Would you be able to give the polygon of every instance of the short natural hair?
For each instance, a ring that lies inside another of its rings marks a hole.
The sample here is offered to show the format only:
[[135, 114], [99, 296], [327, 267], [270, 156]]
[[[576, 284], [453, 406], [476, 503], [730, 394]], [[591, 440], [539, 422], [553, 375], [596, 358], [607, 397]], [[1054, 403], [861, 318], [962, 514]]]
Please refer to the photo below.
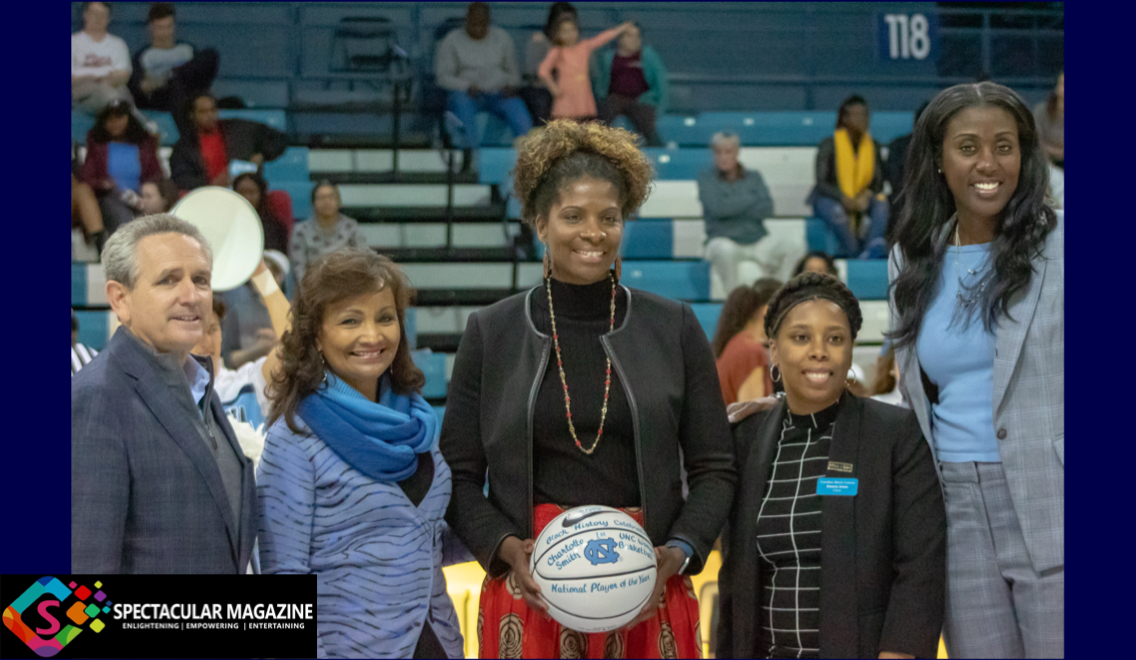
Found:
[[283, 335], [280, 355], [281, 363], [268, 386], [267, 394], [271, 402], [269, 426], [282, 417], [293, 432], [301, 433], [295, 418], [301, 402], [319, 388], [324, 377], [325, 363], [317, 346], [317, 339], [321, 331], [324, 316], [329, 306], [358, 295], [391, 290], [395, 301], [399, 326], [400, 342], [389, 370], [392, 390], [400, 394], [420, 392], [426, 377], [412, 360], [405, 319], [413, 290], [406, 276], [393, 261], [368, 249], [345, 247], [326, 254], [311, 265], [304, 275], [291, 311], [292, 319], [291, 328]]
[[727, 145], [733, 148], [740, 148], [740, 137], [735, 133], [728, 131], [718, 131], [713, 136], [710, 145], [712, 149]]
[[156, 214], [136, 219], [119, 227], [106, 243], [102, 253], [102, 264], [106, 280], [118, 282], [128, 289], [133, 289], [139, 273], [137, 246], [141, 240], [149, 236], [167, 233], [176, 233], [185, 235], [197, 241], [205, 254], [208, 262], [212, 267], [213, 257], [210, 245], [201, 232], [193, 225], [186, 221], [169, 214]]
[[172, 17], [176, 18], [176, 10], [173, 3], [167, 2], [157, 2], [151, 4], [148, 14], [147, 21], [148, 24], [158, 20]]
[[774, 339], [788, 313], [799, 304], [812, 300], [824, 299], [836, 303], [845, 312], [851, 331], [851, 339], [855, 340], [863, 321], [862, 313], [857, 299], [847, 286], [834, 276], [810, 272], [805, 272], [789, 280], [770, 300], [764, 323], [767, 337]]
[[514, 171], [514, 192], [522, 203], [522, 218], [535, 228], [538, 217], [546, 216], [567, 186], [585, 176], [610, 183], [617, 189], [622, 217], [626, 219], [643, 204], [649, 193], [654, 172], [650, 159], [637, 147], [637, 137], [629, 131], [596, 123], [581, 123], [571, 120], [552, 120], [542, 131], [530, 133], [521, 143]]
[[101, 4], [105, 6], [108, 11], [108, 13], [112, 13], [112, 7], [110, 2], [82, 2], [81, 5], [81, 12], [84, 14], [91, 4]]

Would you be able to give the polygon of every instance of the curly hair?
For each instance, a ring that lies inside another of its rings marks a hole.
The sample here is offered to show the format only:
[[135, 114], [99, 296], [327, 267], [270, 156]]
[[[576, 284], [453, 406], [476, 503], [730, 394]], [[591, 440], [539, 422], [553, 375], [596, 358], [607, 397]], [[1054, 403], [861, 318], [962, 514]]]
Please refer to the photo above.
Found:
[[711, 345], [716, 358], [721, 356], [730, 340], [741, 332], [762, 306], [767, 305], [772, 297], [783, 284], [775, 278], [761, 278], [751, 286], [736, 287], [728, 296], [720, 313], [716, 331]]
[[1021, 161], [1018, 185], [997, 221], [991, 256], [993, 266], [972, 289], [979, 292], [969, 304], [961, 305], [959, 310], [968, 320], [972, 312], [980, 312], [984, 326], [989, 332], [1003, 313], [1007, 315], [1012, 297], [1028, 286], [1033, 270], [1031, 259], [1042, 252], [1048, 234], [1056, 228], [1056, 213], [1044, 203], [1049, 177], [1048, 162], [1041, 146], [1031, 110], [1015, 91], [992, 82], [957, 85], [942, 91], [933, 99], [916, 124], [904, 166], [904, 183], [899, 200], [895, 239], [903, 258], [903, 267], [891, 286], [899, 322], [888, 336], [900, 348], [913, 344], [937, 289], [936, 285], [951, 236], [949, 228], [956, 212], [956, 203], [944, 177], [936, 172], [942, 163], [944, 138], [949, 122], [962, 110], [973, 107], [1000, 107], [1009, 113], [1017, 125]]
[[654, 170], [650, 160], [637, 146], [637, 137], [629, 131], [596, 123], [581, 124], [571, 120], [553, 120], [543, 130], [531, 132], [521, 143], [513, 176], [514, 192], [522, 203], [522, 218], [535, 229], [539, 217], [546, 217], [567, 186], [581, 178], [588, 177], [611, 183], [618, 192], [624, 220], [640, 207], [650, 193]]
[[825, 299], [835, 303], [842, 308], [847, 317], [851, 331], [851, 337], [854, 341], [862, 325], [863, 318], [858, 300], [848, 287], [838, 279], [828, 274], [805, 272], [789, 280], [773, 297], [769, 304], [765, 319], [765, 330], [768, 337], [773, 340], [789, 312], [799, 304], [813, 300]]
[[316, 345], [328, 307], [349, 298], [390, 289], [394, 295], [399, 325], [400, 341], [389, 372], [393, 391], [402, 394], [420, 392], [425, 380], [424, 373], [412, 362], [404, 317], [414, 291], [404, 274], [393, 261], [370, 250], [359, 248], [341, 248], [325, 255], [312, 264], [304, 276], [291, 311], [291, 328], [283, 335], [280, 355], [281, 365], [275, 372], [266, 393], [272, 404], [268, 422], [269, 427], [282, 416], [293, 433], [302, 433], [295, 420], [300, 403], [308, 396], [316, 392], [324, 377], [325, 364]]

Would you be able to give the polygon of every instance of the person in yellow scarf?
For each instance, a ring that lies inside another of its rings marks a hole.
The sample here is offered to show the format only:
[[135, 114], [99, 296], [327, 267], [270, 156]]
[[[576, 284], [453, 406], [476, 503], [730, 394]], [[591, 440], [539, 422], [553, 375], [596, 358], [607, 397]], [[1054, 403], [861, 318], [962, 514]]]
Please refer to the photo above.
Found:
[[858, 258], [887, 258], [887, 249], [884, 237], [889, 215], [887, 198], [883, 193], [884, 176], [880, 145], [869, 135], [869, 111], [866, 101], [858, 95], [852, 95], [840, 105], [834, 135], [820, 142], [816, 159], [816, 184], [807, 201], [813, 205], [815, 215], [824, 221], [839, 239], [840, 247], [837, 257]]

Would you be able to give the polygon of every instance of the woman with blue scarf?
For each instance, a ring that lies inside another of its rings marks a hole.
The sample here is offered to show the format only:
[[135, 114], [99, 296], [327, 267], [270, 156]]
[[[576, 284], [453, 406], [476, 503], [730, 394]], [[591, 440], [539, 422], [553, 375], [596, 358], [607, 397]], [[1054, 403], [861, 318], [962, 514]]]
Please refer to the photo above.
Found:
[[419, 394], [425, 378], [411, 360], [404, 324], [411, 288], [395, 263], [368, 250], [345, 248], [329, 254], [311, 266], [303, 279], [293, 309], [292, 329], [283, 336], [280, 365], [269, 388], [270, 426], [257, 477], [259, 508], [259, 544], [262, 573], [317, 574], [318, 593], [317, 657], [461, 658], [463, 641], [441, 567], [471, 558], [443, 521], [451, 490], [451, 472], [438, 450], [436, 415]]

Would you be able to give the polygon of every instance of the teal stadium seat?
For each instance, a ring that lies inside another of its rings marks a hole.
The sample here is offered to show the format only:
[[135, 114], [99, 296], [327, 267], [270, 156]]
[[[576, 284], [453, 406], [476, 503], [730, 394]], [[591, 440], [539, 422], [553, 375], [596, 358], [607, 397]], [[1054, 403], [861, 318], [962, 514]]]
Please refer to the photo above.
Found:
[[220, 119], [243, 119], [262, 123], [270, 126], [280, 131], [287, 131], [287, 116], [285, 110], [279, 109], [225, 109], [217, 111]]
[[824, 252], [829, 255], [836, 254], [840, 247], [839, 242], [835, 234], [824, 221], [818, 218], [808, 218], [806, 221], [806, 241], [809, 252], [820, 251]]
[[676, 149], [648, 148], [643, 151], [651, 159], [656, 171], [656, 180], [696, 180], [700, 172], [711, 167], [713, 163], [713, 158], [709, 150], [705, 148], [686, 148]]
[[670, 299], [703, 301], [710, 299], [710, 264], [706, 261], [646, 261], [624, 260], [622, 266], [622, 282], [628, 286], [650, 292]]
[[310, 182], [309, 159], [309, 149], [305, 147], [289, 147], [281, 157], [273, 161], [265, 163], [264, 168], [265, 178], [273, 185], [277, 182], [294, 181]]
[[674, 252], [673, 229], [673, 221], [665, 219], [653, 219], [649, 220], [636, 220], [624, 223], [623, 236], [620, 248], [620, 255], [625, 259], [672, 259]]
[[428, 349], [412, 351], [411, 356], [417, 366], [423, 371], [426, 381], [422, 391], [422, 396], [427, 399], [445, 398], [447, 389], [446, 374], [446, 355], [439, 353], [435, 353]]
[[292, 200], [293, 214], [296, 219], [304, 220], [312, 217], [311, 193], [314, 182], [310, 181], [285, 181], [279, 182], [269, 178], [270, 190], [282, 190], [288, 193]]
[[696, 317], [706, 333], [708, 340], [712, 341], [714, 336], [723, 305], [723, 303], [717, 302], [706, 302], [702, 303], [690, 303]]
[[857, 260], [851, 259], [846, 261], [847, 269], [847, 286], [859, 300], [888, 300], [888, 282], [887, 259], [863, 260]]
[[75, 315], [79, 324], [78, 342], [99, 351], [103, 350], [109, 340], [109, 330], [113, 312], [109, 310], [76, 310]]

